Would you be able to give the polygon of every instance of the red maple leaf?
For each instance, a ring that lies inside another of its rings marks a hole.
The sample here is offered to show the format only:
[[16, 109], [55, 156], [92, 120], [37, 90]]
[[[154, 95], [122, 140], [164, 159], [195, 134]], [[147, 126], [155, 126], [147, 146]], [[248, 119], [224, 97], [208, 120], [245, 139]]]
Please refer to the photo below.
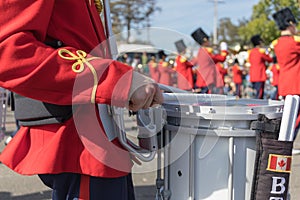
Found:
[[280, 162], [278, 162], [279, 167], [282, 168], [286, 165], [286, 161], [285, 163], [284, 160], [280, 160]]

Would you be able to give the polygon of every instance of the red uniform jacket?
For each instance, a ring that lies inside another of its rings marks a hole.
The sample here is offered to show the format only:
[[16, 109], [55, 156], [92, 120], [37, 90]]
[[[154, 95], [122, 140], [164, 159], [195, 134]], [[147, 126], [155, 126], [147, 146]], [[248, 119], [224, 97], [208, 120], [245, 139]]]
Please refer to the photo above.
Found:
[[176, 63], [177, 79], [177, 87], [183, 90], [192, 90], [194, 86], [193, 76], [193, 72], [192, 69], [193, 65], [185, 58], [179, 55], [178, 55], [176, 59]]
[[279, 80], [280, 66], [277, 64], [273, 64], [271, 67], [272, 75], [273, 73], [272, 80], [273, 78], [272, 82], [273, 87], [274, 86], [278, 86]]
[[158, 68], [158, 64], [156, 62], [152, 61], [151, 61], [148, 63], [150, 75], [153, 80], [157, 82], [159, 82], [160, 74]]
[[158, 70], [160, 75], [159, 82], [159, 83], [170, 86], [173, 86], [172, 79], [172, 73], [175, 71], [171, 68], [169, 68], [169, 66], [168, 62], [162, 61], [160, 61], [158, 65]]
[[205, 87], [213, 84], [217, 87], [221, 87], [224, 85], [223, 82], [222, 76], [216, 66], [216, 63], [220, 62], [224, 62], [228, 53], [227, 51], [222, 51], [221, 54], [213, 54], [213, 49], [208, 47], [200, 47], [198, 51], [197, 57], [193, 60], [193, 64], [197, 66], [197, 77], [195, 85], [198, 87]]
[[[11, 0], [0, 2], [0, 10], [2, 14], [0, 20], [0, 86], [9, 89], [18, 94], [49, 103], [64, 105], [79, 104], [72, 118], [62, 124], [43, 125], [31, 127], [22, 127], [18, 133], [1, 154], [0, 161], [12, 169], [22, 174], [37, 174], [70, 172], [105, 177], [117, 177], [125, 175], [129, 172], [132, 166], [129, 153], [123, 150], [117, 145], [118, 141], [109, 142], [104, 133], [99, 118], [96, 103], [102, 103], [120, 106], [126, 106], [132, 75], [132, 68], [119, 62], [106, 59], [104, 52], [105, 46], [100, 44], [105, 41], [105, 37], [102, 24], [93, 1], [85, 0], [63, 0], [59, 1], [49, 0], [29, 0], [25, 1]], [[63, 42], [64, 47], [55, 49], [45, 45], [44, 41], [49, 41], [57, 39]], [[95, 104], [91, 103], [92, 94], [95, 94]], [[91, 64], [95, 71], [90, 68]]]
[[216, 64], [217, 68], [220, 75], [222, 79], [222, 85], [223, 83], [222, 87], [224, 84], [224, 79], [227, 74], [227, 69], [224, 68], [224, 64], [220, 62], [219, 62], [217, 63]]
[[299, 79], [300, 75], [300, 36], [282, 36], [276, 40], [272, 43], [274, 47], [274, 49], [280, 68], [279, 80], [278, 89], [279, 95], [284, 96], [289, 94], [294, 95], [300, 95], [300, 83]]
[[265, 53], [265, 49], [256, 47], [251, 50], [250, 49], [249, 56], [250, 69], [249, 73], [250, 77], [250, 82], [265, 82], [267, 78], [266, 73], [266, 67], [267, 69], [265, 62], [272, 62], [273, 59], [268, 55]]
[[242, 84], [242, 72], [239, 66], [238, 65], [234, 65], [232, 68], [233, 76], [233, 82], [237, 84]]

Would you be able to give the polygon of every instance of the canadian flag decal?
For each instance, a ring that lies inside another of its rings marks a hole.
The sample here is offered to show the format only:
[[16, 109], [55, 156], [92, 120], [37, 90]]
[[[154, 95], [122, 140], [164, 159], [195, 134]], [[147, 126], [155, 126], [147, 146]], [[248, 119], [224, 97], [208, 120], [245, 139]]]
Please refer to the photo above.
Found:
[[269, 157], [268, 161], [268, 165], [267, 170], [277, 172], [283, 172], [290, 173], [291, 171], [291, 166], [292, 156], [279, 155], [275, 154], [270, 154]]

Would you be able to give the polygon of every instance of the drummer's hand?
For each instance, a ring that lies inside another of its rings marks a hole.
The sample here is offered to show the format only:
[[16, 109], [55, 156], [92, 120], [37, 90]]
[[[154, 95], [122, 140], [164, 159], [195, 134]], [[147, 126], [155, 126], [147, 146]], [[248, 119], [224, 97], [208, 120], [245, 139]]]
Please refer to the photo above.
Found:
[[162, 104], [163, 100], [162, 92], [161, 91], [156, 83], [151, 79], [139, 73], [135, 72], [133, 72], [132, 84], [131, 85], [129, 97], [130, 97], [129, 102], [129, 110], [136, 111], [140, 109], [146, 109], [154, 105], [158, 104]]

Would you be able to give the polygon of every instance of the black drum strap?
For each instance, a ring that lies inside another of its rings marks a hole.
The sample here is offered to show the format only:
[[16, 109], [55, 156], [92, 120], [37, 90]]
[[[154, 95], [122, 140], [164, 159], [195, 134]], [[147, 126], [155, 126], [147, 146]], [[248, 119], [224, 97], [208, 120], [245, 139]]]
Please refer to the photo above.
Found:
[[29, 126], [49, 124], [62, 123], [66, 121], [68, 119], [72, 117], [72, 105], [58, 105], [47, 103], [29, 98], [25, 97], [16, 94], [14, 95], [15, 101], [15, 117], [18, 121], [19, 119], [19, 124], [23, 126]]

